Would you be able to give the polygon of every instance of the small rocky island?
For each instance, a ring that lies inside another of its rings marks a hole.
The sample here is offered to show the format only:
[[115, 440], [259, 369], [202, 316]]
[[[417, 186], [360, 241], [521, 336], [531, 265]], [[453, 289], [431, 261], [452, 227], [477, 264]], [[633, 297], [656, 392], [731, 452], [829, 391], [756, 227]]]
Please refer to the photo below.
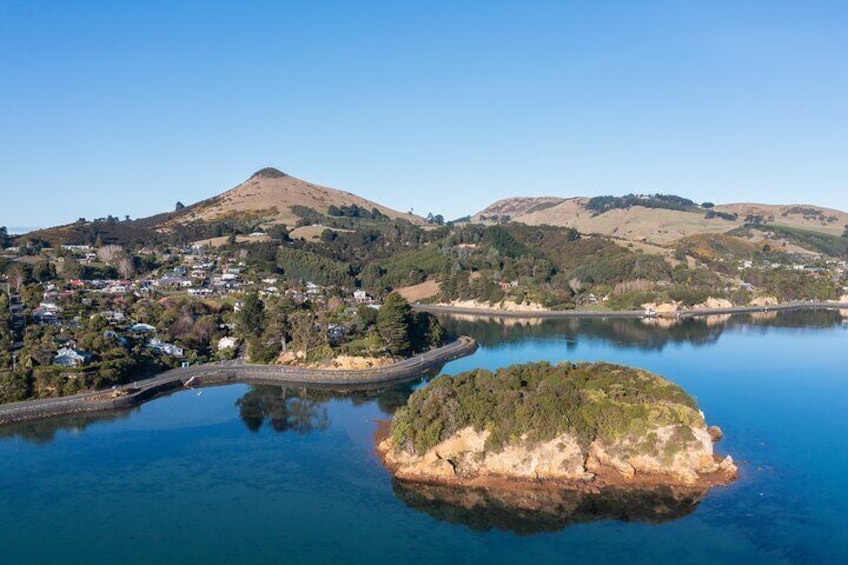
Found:
[[738, 471], [730, 456], [722, 458], [713, 453], [713, 443], [722, 435], [717, 427], [708, 427], [695, 401], [682, 388], [650, 372], [607, 363], [551, 364], [542, 362], [499, 369], [496, 374], [482, 369], [438, 378], [409, 398], [407, 405], [396, 412], [388, 436], [377, 444], [386, 465], [398, 481], [496, 489], [553, 487], [595, 492], [606, 487], [642, 489], [657, 487], [692, 487], [702, 489], [734, 481]]

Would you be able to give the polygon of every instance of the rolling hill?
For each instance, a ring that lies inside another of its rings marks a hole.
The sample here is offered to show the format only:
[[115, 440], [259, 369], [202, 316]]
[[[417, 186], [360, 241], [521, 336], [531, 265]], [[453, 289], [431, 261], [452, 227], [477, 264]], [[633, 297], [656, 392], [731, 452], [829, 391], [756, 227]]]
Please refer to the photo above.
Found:
[[682, 209], [629, 205], [599, 211], [590, 198], [580, 197], [561, 199], [550, 197], [529, 198], [518, 197], [498, 201], [474, 215], [472, 221], [497, 222], [506, 220], [532, 225], [548, 225], [574, 228], [582, 233], [599, 234], [627, 241], [666, 247], [683, 238], [701, 234], [724, 234], [748, 225], [782, 228], [812, 232], [839, 237], [848, 223], [848, 213], [812, 205], [769, 205], [750, 203], [729, 204], [706, 208], [693, 204]]

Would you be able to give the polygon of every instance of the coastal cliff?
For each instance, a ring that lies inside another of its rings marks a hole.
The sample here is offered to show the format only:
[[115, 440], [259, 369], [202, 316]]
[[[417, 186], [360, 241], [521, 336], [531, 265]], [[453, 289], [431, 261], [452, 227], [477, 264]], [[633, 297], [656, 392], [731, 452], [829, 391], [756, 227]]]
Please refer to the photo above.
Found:
[[713, 440], [720, 436], [720, 430], [708, 427], [694, 400], [678, 386], [648, 372], [606, 363], [560, 364], [536, 363], [505, 368], [493, 373], [482, 370], [438, 378], [412, 396], [394, 417], [390, 436], [377, 445], [387, 467], [398, 480], [473, 486], [493, 486], [512, 481], [568, 484], [577, 488], [616, 485], [647, 486], [651, 485], [710, 486], [729, 483], [736, 477], [737, 469], [730, 457], [721, 458], [713, 452]]

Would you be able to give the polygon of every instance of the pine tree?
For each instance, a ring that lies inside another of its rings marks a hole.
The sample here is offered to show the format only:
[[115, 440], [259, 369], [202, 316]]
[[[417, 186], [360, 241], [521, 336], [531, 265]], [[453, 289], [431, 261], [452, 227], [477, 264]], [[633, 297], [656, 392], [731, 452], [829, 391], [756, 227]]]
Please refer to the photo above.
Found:
[[242, 308], [239, 314], [239, 330], [243, 337], [253, 337], [258, 336], [262, 333], [265, 317], [264, 305], [256, 292], [247, 295], [243, 303]]
[[395, 292], [386, 297], [378, 313], [376, 325], [378, 333], [385, 343], [389, 352], [394, 355], [403, 355], [410, 351], [411, 345], [410, 327], [412, 320], [412, 311], [407, 301]]

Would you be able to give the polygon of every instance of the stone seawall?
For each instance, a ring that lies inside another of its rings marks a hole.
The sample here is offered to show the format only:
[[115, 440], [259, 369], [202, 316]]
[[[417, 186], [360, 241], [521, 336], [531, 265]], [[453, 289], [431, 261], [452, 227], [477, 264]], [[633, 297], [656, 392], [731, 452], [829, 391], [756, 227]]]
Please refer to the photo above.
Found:
[[[501, 310], [494, 308], [468, 308], [439, 304], [414, 304], [414, 309], [435, 314], [451, 314], [466, 315], [484, 318], [554, 319], [585, 318], [643, 318], [647, 317], [643, 310], [628, 310], [624, 311], [604, 310], [564, 310], [560, 311], [552, 310]], [[684, 309], [675, 312], [669, 316], [681, 319], [716, 315], [753, 313], [764, 312], [782, 312], [808, 310], [837, 310], [848, 311], [848, 302], [821, 302], [809, 301], [807, 302], [793, 302], [768, 306], [740, 306], [721, 308]]]
[[240, 364], [236, 362], [202, 365], [171, 370], [151, 378], [115, 389], [63, 397], [0, 405], [0, 424], [37, 420], [62, 415], [128, 409], [139, 405], [155, 397], [187, 386], [200, 387], [234, 384], [260, 384], [349, 387], [386, 385], [413, 379], [422, 375], [429, 370], [438, 368], [451, 361], [474, 353], [478, 347], [476, 341], [464, 336], [444, 346], [386, 366], [358, 370], [307, 369], [295, 367]]

